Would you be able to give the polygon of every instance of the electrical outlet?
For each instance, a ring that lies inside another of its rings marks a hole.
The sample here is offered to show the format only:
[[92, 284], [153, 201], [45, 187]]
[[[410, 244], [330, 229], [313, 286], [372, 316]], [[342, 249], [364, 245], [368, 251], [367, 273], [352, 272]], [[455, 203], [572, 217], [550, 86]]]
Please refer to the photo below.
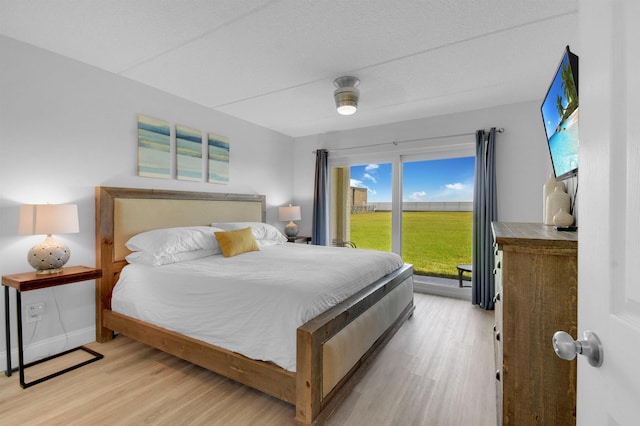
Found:
[[30, 304], [26, 306], [26, 322], [29, 323], [40, 321], [45, 310], [45, 302], [38, 302], [36, 303]]

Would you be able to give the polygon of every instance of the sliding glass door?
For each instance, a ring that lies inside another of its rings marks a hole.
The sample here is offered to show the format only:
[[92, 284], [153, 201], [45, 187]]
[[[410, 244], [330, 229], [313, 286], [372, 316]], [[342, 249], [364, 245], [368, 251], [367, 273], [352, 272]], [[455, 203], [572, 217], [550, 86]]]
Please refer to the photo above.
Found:
[[406, 263], [413, 263], [415, 274], [452, 278], [457, 275], [457, 264], [471, 264], [472, 232], [472, 209], [475, 157], [455, 158], [418, 161], [402, 161], [402, 256]]
[[331, 237], [332, 245], [391, 251], [401, 254], [405, 262], [414, 264], [415, 274], [453, 278], [457, 277], [456, 265], [471, 263], [471, 235], [474, 168], [475, 159], [472, 155], [471, 149], [455, 152], [456, 156], [446, 157], [445, 153], [400, 155], [396, 153], [375, 157], [369, 162], [356, 159], [343, 158], [331, 164]]

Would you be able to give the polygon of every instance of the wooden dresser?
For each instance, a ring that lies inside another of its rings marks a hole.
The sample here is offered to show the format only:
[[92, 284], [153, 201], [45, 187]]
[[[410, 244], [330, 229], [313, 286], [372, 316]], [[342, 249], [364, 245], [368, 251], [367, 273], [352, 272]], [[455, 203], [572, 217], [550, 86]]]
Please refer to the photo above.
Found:
[[492, 226], [496, 251], [496, 282], [494, 342], [496, 362], [497, 413], [498, 423], [506, 425], [576, 425], [576, 360], [570, 361], [563, 360], [556, 356], [552, 347], [552, 336], [556, 330], [565, 330], [576, 339], [577, 331], [577, 260], [578, 238], [577, 232], [557, 232], [554, 227], [540, 224], [494, 222]]

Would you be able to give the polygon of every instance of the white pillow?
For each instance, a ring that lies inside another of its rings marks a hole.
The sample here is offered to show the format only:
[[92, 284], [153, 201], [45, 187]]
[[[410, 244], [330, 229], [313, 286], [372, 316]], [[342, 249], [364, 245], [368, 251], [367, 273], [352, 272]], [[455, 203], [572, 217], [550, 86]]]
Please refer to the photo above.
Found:
[[219, 228], [225, 231], [231, 231], [250, 227], [255, 240], [260, 248], [268, 246], [277, 245], [287, 242], [287, 239], [282, 232], [270, 224], [259, 222], [227, 222], [223, 223], [211, 223], [213, 227]]
[[167, 264], [180, 262], [197, 259], [218, 254], [220, 253], [220, 250], [208, 249], [201, 249], [197, 250], [161, 255], [153, 255], [143, 251], [139, 251], [131, 253], [125, 259], [130, 263], [143, 264], [153, 266], [159, 266]]
[[134, 252], [143, 252], [156, 257], [170, 254], [205, 249], [221, 252], [214, 234], [216, 229], [206, 226], [192, 226], [190, 227], [177, 227], [151, 230], [136, 235], [129, 239], [125, 245], [130, 250]]

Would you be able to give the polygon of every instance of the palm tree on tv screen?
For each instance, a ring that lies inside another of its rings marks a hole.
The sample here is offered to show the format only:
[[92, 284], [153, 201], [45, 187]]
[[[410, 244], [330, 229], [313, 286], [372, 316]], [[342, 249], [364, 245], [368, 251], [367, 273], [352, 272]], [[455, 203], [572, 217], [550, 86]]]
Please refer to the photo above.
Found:
[[573, 78], [571, 69], [568, 64], [564, 63], [562, 66], [561, 79], [562, 77], [562, 86], [564, 93], [564, 95], [567, 100], [567, 105], [562, 115], [563, 121], [569, 117], [578, 107], [578, 101], [577, 92]]

